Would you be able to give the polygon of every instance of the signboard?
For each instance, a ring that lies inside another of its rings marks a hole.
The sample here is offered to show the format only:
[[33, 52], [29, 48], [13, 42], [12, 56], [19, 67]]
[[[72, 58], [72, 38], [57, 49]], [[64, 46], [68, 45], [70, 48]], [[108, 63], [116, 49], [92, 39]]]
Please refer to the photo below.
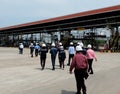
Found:
[[79, 31], [84, 30], [86, 29], [83, 27], [79, 27], [77, 30]]

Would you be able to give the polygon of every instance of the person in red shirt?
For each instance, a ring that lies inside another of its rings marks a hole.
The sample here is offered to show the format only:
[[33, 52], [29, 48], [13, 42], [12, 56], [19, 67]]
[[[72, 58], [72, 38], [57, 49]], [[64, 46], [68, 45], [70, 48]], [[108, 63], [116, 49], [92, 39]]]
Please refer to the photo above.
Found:
[[86, 90], [85, 79], [87, 79], [88, 75], [89, 76], [87, 71], [88, 67], [88, 64], [86, 56], [82, 54], [82, 50], [81, 46], [76, 46], [76, 53], [73, 58], [72, 61], [71, 66], [70, 64], [70, 68], [69, 71], [71, 75], [72, 73], [73, 68], [74, 70], [74, 72], [76, 81], [77, 93], [75, 94], [81, 94], [81, 88], [83, 93], [84, 94], [86, 94]]

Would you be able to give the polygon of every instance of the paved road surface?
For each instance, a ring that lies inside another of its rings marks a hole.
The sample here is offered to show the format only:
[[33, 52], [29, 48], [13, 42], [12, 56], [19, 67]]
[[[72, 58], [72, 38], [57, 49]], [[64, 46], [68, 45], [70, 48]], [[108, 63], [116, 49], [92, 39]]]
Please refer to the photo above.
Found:
[[[42, 71], [39, 64], [39, 57], [37, 57], [31, 58], [29, 54], [29, 49], [25, 49], [23, 55], [18, 54], [18, 49], [16, 48], [2, 48], [1, 46], [0, 51], [0, 94], [74, 94], [76, 91], [76, 86], [75, 81], [74, 74], [70, 75], [68, 72], [69, 67], [67, 66], [65, 66], [65, 70], [63, 70], [59, 69], [58, 62], [58, 60], [56, 60], [56, 70], [54, 71], [51, 70], [51, 65], [50, 54], [48, 53], [47, 57], [46, 66], [45, 70]], [[96, 52], [96, 53], [98, 60], [96, 63], [95, 60], [93, 64], [94, 70], [94, 74], [89, 76], [88, 80], [86, 80], [86, 82], [87, 90], [88, 94], [120, 94], [120, 53], [104, 53]], [[65, 64], [67, 64], [67, 60], [66, 58]]]

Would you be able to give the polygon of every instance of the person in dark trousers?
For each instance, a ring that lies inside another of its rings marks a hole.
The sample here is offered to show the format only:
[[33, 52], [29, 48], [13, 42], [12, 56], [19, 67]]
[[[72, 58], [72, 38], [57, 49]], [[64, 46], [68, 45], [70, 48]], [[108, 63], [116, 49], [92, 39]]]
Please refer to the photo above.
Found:
[[75, 53], [75, 49], [73, 43], [74, 42], [70, 42], [70, 45], [68, 49], [69, 56], [68, 60], [68, 64], [66, 65], [70, 66], [71, 59], [72, 59]]
[[57, 52], [57, 48], [56, 48], [54, 43], [52, 43], [52, 45], [50, 46], [52, 46], [50, 50], [51, 57], [52, 65], [52, 70], [55, 70], [55, 63]]
[[60, 67], [62, 69], [64, 69], [64, 63], [66, 56], [66, 52], [65, 54], [64, 47], [62, 45], [60, 48], [59, 55]]
[[94, 73], [93, 70], [92, 65], [94, 58], [96, 62], [97, 60], [94, 50], [92, 50], [92, 48], [91, 44], [88, 44], [87, 48], [88, 46], [88, 49], [86, 54], [88, 61], [88, 66], [89, 64], [88, 71], [91, 75], [92, 74]]
[[34, 47], [33, 43], [31, 43], [29, 47], [30, 49], [30, 53], [31, 57], [33, 57]]
[[87, 79], [88, 75], [87, 68], [88, 70], [88, 64], [86, 56], [82, 54], [82, 48], [80, 46], [76, 46], [76, 53], [73, 58], [72, 61], [71, 66], [70, 64], [70, 68], [69, 71], [71, 75], [72, 73], [73, 68], [74, 70], [74, 71], [76, 82], [77, 91], [76, 94], [81, 94], [81, 88], [83, 93], [83, 94], [87, 94], [86, 91], [85, 79]]
[[40, 48], [40, 47], [38, 43], [36, 43], [35, 48], [35, 55], [37, 58]]
[[43, 71], [44, 67], [45, 69], [46, 58], [48, 51], [47, 46], [46, 48], [46, 44], [42, 44], [42, 47], [39, 52], [40, 58], [40, 63]]
[[60, 41], [57, 48], [58, 48], [58, 55], [59, 65], [61, 69], [61, 67], [60, 57], [60, 53], [62, 44]]
[[19, 54], [23, 54], [23, 51], [24, 47], [23, 43], [20, 43], [19, 46]]

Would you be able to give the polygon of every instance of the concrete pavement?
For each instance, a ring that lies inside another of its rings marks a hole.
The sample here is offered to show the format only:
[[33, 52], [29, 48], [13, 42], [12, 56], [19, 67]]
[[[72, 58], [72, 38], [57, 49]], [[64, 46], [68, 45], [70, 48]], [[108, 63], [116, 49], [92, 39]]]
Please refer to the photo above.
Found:
[[[0, 94], [74, 94], [76, 91], [76, 85], [75, 81], [74, 74], [70, 75], [68, 72], [69, 66], [65, 66], [65, 69], [63, 70], [59, 69], [58, 63], [58, 59], [56, 59], [56, 70], [54, 71], [51, 70], [52, 68], [50, 57], [50, 55], [48, 52], [47, 57], [46, 66], [45, 70], [42, 71], [39, 64], [39, 57], [37, 57], [31, 58], [29, 54], [29, 49], [24, 49], [24, 54], [22, 55], [18, 54], [18, 49], [16, 48], [6, 48], [0, 47]], [[86, 82], [87, 90], [88, 94], [120, 94], [120, 74], [119, 76], [120, 70], [120, 53], [104, 53], [96, 52], [96, 56], [97, 54], [98, 61], [93, 63], [94, 74], [89, 76], [88, 80], [86, 80]], [[67, 64], [68, 56], [67, 54], [67, 60], [66, 58], [65, 64]]]

